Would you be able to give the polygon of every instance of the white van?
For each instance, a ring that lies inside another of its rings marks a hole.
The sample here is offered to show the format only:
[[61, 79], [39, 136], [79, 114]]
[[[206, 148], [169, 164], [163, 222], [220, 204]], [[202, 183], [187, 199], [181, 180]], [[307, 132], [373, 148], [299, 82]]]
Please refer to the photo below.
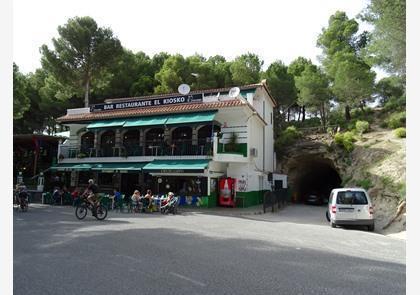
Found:
[[327, 219], [330, 221], [331, 227], [335, 228], [338, 225], [363, 225], [368, 226], [368, 231], [374, 231], [374, 220], [372, 203], [365, 189], [359, 188], [341, 188], [339, 189], [333, 189], [330, 194], [327, 215]]

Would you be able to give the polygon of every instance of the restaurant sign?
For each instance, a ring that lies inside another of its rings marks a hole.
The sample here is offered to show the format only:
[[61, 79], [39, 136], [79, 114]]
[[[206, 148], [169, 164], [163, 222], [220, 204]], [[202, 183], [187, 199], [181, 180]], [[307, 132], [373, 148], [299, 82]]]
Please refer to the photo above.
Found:
[[152, 99], [142, 99], [129, 101], [125, 102], [107, 103], [91, 105], [90, 107], [90, 111], [93, 112], [111, 110], [118, 110], [132, 108], [137, 108], [148, 107], [169, 105], [189, 103], [203, 103], [203, 94], [201, 93], [199, 94], [187, 95], [183, 95], [171, 97]]

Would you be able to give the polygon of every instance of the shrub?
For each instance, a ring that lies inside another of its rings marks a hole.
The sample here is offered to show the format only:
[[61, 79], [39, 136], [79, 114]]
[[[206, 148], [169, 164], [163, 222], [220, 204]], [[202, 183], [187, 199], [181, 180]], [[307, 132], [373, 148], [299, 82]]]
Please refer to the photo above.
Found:
[[361, 134], [366, 133], [369, 129], [369, 123], [366, 121], [357, 121], [356, 124], [356, 129], [359, 134]]
[[394, 129], [401, 127], [405, 127], [406, 121], [406, 113], [405, 111], [403, 112], [395, 113], [391, 115], [389, 119], [388, 120], [387, 119], [388, 127]]
[[295, 128], [297, 127], [291, 126], [290, 126], [281, 132], [275, 143], [276, 149], [278, 152], [287, 146], [292, 144], [298, 139], [302, 136], [302, 133]]
[[406, 128], [402, 127], [400, 128], [398, 128], [394, 130], [394, 133], [396, 137], [401, 138], [405, 138], [406, 136]]
[[305, 119], [305, 121], [294, 121], [288, 122], [288, 125], [292, 127], [293, 126], [299, 128], [304, 128], [317, 127], [321, 126], [321, 122], [320, 118], [316, 117], [312, 117], [312, 118]]
[[354, 137], [354, 133], [349, 131], [348, 131], [344, 133], [337, 133], [334, 138], [335, 143], [339, 146], [343, 147], [347, 152], [351, 152], [354, 148], [354, 144], [353, 144], [356, 140]]
[[357, 180], [356, 182], [356, 186], [364, 188], [365, 190], [369, 190], [369, 189], [374, 186], [373, 185], [370, 179], [367, 178], [362, 180]]
[[225, 151], [230, 152], [238, 152], [237, 138], [238, 138], [237, 134], [233, 133], [230, 138], [229, 142], [225, 145]]

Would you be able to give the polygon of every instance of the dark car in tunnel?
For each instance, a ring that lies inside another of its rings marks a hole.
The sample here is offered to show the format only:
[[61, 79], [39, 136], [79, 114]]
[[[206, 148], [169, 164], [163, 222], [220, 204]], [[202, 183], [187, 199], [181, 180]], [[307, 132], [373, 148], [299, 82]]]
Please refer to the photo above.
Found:
[[322, 194], [316, 193], [312, 193], [314, 194], [310, 194], [306, 197], [305, 202], [307, 204], [319, 205], [323, 205], [324, 203], [324, 196], [323, 198]]

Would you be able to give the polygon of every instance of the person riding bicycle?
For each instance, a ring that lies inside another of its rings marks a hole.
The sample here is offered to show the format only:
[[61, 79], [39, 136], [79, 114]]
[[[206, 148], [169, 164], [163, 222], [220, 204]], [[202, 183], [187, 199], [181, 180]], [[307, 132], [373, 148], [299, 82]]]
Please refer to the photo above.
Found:
[[96, 212], [97, 202], [99, 198], [99, 189], [97, 185], [95, 184], [93, 179], [89, 179], [88, 182], [88, 186], [83, 194], [88, 197], [86, 198], [89, 203], [92, 204], [93, 208], [92, 212], [93, 216], [96, 216]]

